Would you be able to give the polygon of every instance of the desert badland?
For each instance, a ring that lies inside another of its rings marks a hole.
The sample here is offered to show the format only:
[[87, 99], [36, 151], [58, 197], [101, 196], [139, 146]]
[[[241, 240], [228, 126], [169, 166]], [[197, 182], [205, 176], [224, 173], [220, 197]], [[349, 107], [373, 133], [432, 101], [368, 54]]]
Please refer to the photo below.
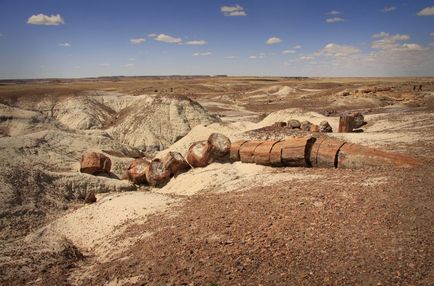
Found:
[[[115, 77], [78, 79], [2, 81], [0, 87], [0, 285], [317, 285], [431, 285], [434, 280], [433, 212], [434, 206], [434, 78], [372, 78], [206, 77]], [[159, 187], [133, 183], [125, 176], [129, 163], [138, 158], [162, 158], [170, 152], [178, 152], [185, 157], [194, 141], [207, 140], [211, 133], [224, 134], [233, 143], [242, 140], [280, 140], [296, 136], [316, 136], [317, 132], [286, 126], [289, 120], [307, 121], [317, 125], [326, 120], [334, 131], [326, 134], [331, 138], [408, 156], [422, 163], [411, 167], [376, 164], [349, 168], [267, 166], [253, 163], [218, 161], [180, 173]], [[97, 176], [80, 172], [80, 161], [83, 154], [90, 151], [101, 153], [111, 159], [111, 171]], [[359, 112], [367, 123], [356, 132], [338, 133], [339, 117], [346, 112]], [[96, 203], [84, 203], [90, 193], [96, 194]]]

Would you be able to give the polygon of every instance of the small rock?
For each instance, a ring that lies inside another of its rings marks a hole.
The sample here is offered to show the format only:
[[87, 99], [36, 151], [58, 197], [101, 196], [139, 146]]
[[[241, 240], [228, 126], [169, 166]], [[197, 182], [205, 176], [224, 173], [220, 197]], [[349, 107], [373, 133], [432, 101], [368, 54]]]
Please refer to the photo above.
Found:
[[88, 193], [85, 198], [85, 203], [90, 204], [95, 203], [97, 200], [95, 194], [95, 193], [96, 192], [92, 191]]
[[302, 123], [301, 121], [300, 129], [303, 131], [310, 131], [310, 130], [312, 123], [308, 121], [303, 121]]
[[322, 132], [328, 133], [333, 132], [333, 130], [329, 123], [327, 122], [329, 121], [322, 121], [319, 125], [319, 131]]
[[292, 128], [293, 129], [299, 129], [301, 125], [301, 124], [298, 120], [294, 119], [292, 119], [288, 121], [288, 126]]

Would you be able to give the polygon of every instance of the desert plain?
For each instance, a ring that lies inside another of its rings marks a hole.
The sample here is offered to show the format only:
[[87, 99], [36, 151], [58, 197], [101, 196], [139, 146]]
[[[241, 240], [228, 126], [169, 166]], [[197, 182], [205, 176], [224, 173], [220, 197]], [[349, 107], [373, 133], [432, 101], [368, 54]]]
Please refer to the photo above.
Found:
[[[0, 283], [4, 285], [432, 285], [434, 281], [434, 78], [350, 78], [183, 76], [165, 77], [114, 77], [79, 79], [5, 80], [0, 82]], [[190, 145], [216, 132], [229, 137], [231, 141], [283, 139], [294, 131], [284, 127], [270, 127], [276, 122], [287, 122], [292, 119], [318, 124], [326, 119], [334, 130], [329, 136], [357, 144], [405, 154], [424, 162], [419, 166], [405, 168], [385, 165], [348, 168], [273, 167], [239, 162], [215, 163], [180, 174], [160, 188], [134, 184], [124, 178], [129, 163], [136, 158], [159, 158], [173, 150], [185, 155]], [[111, 175], [97, 176], [80, 173], [80, 158], [85, 151], [100, 151], [112, 160]], [[360, 112], [368, 123], [357, 133], [338, 133], [339, 115], [348, 111]], [[97, 202], [85, 205], [85, 196], [95, 191]]]

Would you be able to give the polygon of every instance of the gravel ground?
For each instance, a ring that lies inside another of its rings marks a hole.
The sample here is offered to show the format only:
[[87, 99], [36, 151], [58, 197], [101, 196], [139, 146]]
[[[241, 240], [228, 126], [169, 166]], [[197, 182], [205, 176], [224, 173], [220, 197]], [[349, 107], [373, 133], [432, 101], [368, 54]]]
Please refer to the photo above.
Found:
[[[101, 285], [109, 281], [130, 285], [360, 285], [434, 285], [434, 233], [433, 224], [434, 194], [433, 161], [426, 166], [416, 169], [370, 169], [360, 170], [298, 169], [302, 173], [315, 173], [325, 176], [324, 180], [258, 187], [253, 186], [249, 191], [226, 193], [203, 193], [189, 198], [177, 211], [177, 216], [164, 214], [153, 216], [144, 225], [133, 225], [125, 235], [133, 235], [144, 232], [152, 232], [151, 236], [138, 242], [111, 262], [99, 265], [93, 270], [92, 277], [81, 280], [82, 284]], [[290, 169], [280, 169], [286, 173]]]

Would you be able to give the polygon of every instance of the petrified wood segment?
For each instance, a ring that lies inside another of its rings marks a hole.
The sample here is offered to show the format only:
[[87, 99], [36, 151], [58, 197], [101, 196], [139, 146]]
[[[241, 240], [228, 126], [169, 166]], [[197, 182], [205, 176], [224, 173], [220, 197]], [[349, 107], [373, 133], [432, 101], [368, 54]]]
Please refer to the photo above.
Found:
[[339, 133], [346, 132], [352, 132], [354, 128], [354, 119], [355, 119], [354, 115], [350, 114], [345, 114], [341, 116], [340, 115], [338, 131]]
[[229, 138], [222, 134], [218, 133], [213, 133], [208, 137], [208, 142], [210, 146], [210, 156], [213, 160], [214, 161], [219, 161], [223, 159], [227, 159], [227, 158], [230, 152], [231, 146], [231, 142]]
[[127, 170], [127, 176], [129, 180], [136, 184], [143, 184], [147, 183], [145, 171], [148, 167], [150, 163], [148, 160], [141, 158], [140, 159], [136, 159], [131, 162]]
[[165, 167], [163, 163], [160, 159], [155, 159], [149, 164], [148, 168], [145, 169], [146, 179], [148, 181], [149, 185], [159, 187], [164, 186], [170, 179], [170, 173]]
[[101, 173], [110, 173], [111, 167], [111, 162], [110, 158], [101, 153], [93, 152], [87, 152], [82, 155], [80, 165], [80, 172], [95, 175]]
[[245, 163], [255, 163], [254, 154], [256, 147], [260, 145], [264, 141], [249, 141], [241, 145], [239, 153], [240, 155], [240, 160]]
[[231, 145], [230, 152], [230, 158], [231, 162], [240, 161], [240, 148], [244, 143], [249, 142], [246, 140], [240, 140], [242, 141], [237, 141], [232, 143]]
[[170, 176], [176, 176], [189, 170], [191, 167], [181, 154], [178, 152], [170, 152], [166, 154], [162, 160], [166, 169], [170, 172]]
[[295, 167], [311, 167], [312, 165], [310, 161], [310, 157], [311, 151], [313, 145], [317, 138], [311, 137], [296, 137], [294, 138], [287, 138], [282, 146], [281, 155], [281, 159], [282, 165], [286, 166]]
[[320, 137], [315, 143], [312, 148], [311, 157], [310, 155], [312, 166], [315, 167], [323, 167], [330, 168], [337, 167], [337, 159], [338, 153], [340, 149], [346, 142], [340, 140], [328, 137]]
[[273, 166], [282, 166], [282, 149], [285, 145], [285, 143], [284, 141], [280, 141], [273, 145], [273, 146], [270, 153], [270, 165]]
[[208, 141], [199, 141], [194, 143], [190, 146], [190, 147], [188, 151], [187, 160], [189, 164], [193, 167], [204, 167], [208, 165], [210, 160], [210, 149], [211, 147]]
[[338, 168], [362, 168], [368, 166], [384, 166], [409, 167], [421, 165], [424, 163], [419, 160], [399, 153], [389, 152], [373, 148], [363, 146], [356, 144], [351, 144], [347, 143], [340, 148], [338, 159]]
[[265, 165], [271, 165], [270, 160], [270, 153], [272, 149], [272, 148], [278, 141], [264, 141], [263, 143], [256, 147], [255, 151], [254, 152], [254, 161], [256, 164]]

